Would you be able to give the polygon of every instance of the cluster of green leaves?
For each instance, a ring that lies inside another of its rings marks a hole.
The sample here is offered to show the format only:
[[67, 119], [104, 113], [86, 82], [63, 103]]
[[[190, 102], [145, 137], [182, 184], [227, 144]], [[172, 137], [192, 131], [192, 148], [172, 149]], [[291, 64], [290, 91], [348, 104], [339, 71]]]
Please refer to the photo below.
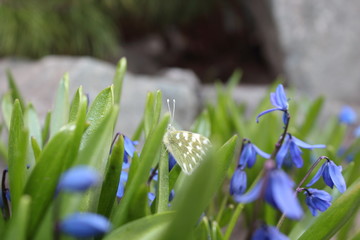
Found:
[[12, 1], [3, 1], [0, 5], [0, 45], [2, 46], [0, 50], [0, 55], [12, 55], [37, 57], [49, 54], [84, 54], [105, 57], [112, 53], [118, 49], [117, 35], [115, 25], [101, 1], [65, 1], [53, 0], [49, 1], [33, 0], [24, 1], [18, 0]]
[[[148, 93], [143, 119], [132, 139], [144, 142], [140, 154], [133, 155], [123, 198], [119, 202], [116, 195], [124, 154], [124, 140], [119, 136], [109, 154], [118, 114], [118, 106], [121, 96], [123, 78], [126, 70], [126, 62], [123, 58], [119, 62], [112, 86], [102, 90], [90, 105], [80, 86], [70, 102], [69, 93], [69, 80], [67, 74], [60, 80], [53, 111], [48, 114], [42, 127], [33, 105], [25, 103], [12, 77], [8, 74], [10, 91], [1, 97], [2, 116], [1, 129], [7, 129], [8, 141], [0, 141], [0, 156], [8, 167], [8, 184], [11, 194], [11, 208], [3, 213], [4, 218], [0, 218], [0, 234], [3, 239], [52, 239], [55, 222], [54, 215], [62, 218], [75, 211], [88, 211], [97, 213], [109, 218], [113, 226], [112, 230], [102, 237], [107, 240], [127, 239], [230, 239], [236, 227], [246, 232], [254, 222], [254, 204], [238, 204], [229, 196], [228, 183], [237, 164], [241, 141], [237, 141], [237, 136], [250, 138], [254, 143], [266, 151], [271, 152], [282, 128], [280, 116], [276, 114], [267, 114], [258, 125], [255, 121], [256, 113], [268, 108], [268, 93], [251, 116], [245, 118], [246, 106], [237, 104], [232, 97], [233, 90], [242, 75], [237, 70], [225, 86], [217, 85], [217, 103], [209, 103], [195, 121], [191, 130], [210, 138], [215, 146], [195, 172], [189, 176], [182, 174], [179, 165], [168, 171], [168, 157], [162, 142], [169, 120], [169, 114], [161, 116], [163, 101], [161, 91]], [[286, 220], [281, 230], [293, 239], [327, 239], [336, 234], [339, 239], [349, 239], [353, 234], [355, 217], [360, 201], [360, 181], [358, 176], [360, 153], [356, 153], [352, 162], [343, 166], [348, 188], [347, 192], [339, 197], [336, 190], [332, 192], [335, 200], [329, 209], [315, 219], [309, 212], [299, 223]], [[328, 156], [339, 164], [343, 157], [337, 157], [337, 151], [341, 147], [347, 132], [346, 126], [341, 124], [334, 118], [322, 129], [317, 122], [324, 101], [321, 97], [311, 102], [291, 101], [292, 122], [289, 131], [296, 136], [306, 141], [327, 144], [328, 148], [321, 153]], [[82, 164], [94, 167], [104, 177], [101, 185], [83, 194], [56, 193], [57, 182], [62, 173], [73, 166]], [[295, 182], [299, 182], [311, 165], [312, 153], [304, 150], [305, 169], [288, 169]], [[258, 216], [274, 226], [281, 214], [267, 205]], [[264, 160], [258, 159], [257, 163], [248, 173], [248, 182], [253, 185], [259, 177]], [[151, 171], [158, 164], [158, 182], [147, 182]], [[155, 201], [149, 207], [148, 192], [155, 189], [156, 193]], [[360, 140], [356, 140], [344, 155], [354, 152], [359, 146]], [[175, 189], [175, 197], [169, 206], [169, 193]], [[324, 183], [318, 183], [316, 188], [325, 188]], [[277, 81], [268, 91], [273, 91]], [[301, 116], [301, 121], [293, 121]]]

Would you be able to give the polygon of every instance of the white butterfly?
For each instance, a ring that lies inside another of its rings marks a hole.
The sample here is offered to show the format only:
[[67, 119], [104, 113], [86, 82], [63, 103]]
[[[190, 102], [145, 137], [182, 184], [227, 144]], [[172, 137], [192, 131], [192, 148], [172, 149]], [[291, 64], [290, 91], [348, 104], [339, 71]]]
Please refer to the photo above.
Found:
[[[168, 150], [173, 156], [181, 168], [183, 172], [189, 175], [198, 167], [201, 161], [210, 147], [211, 143], [209, 139], [199, 134], [186, 131], [180, 131], [175, 129], [171, 124], [174, 118], [175, 108], [175, 101], [173, 98], [173, 109], [171, 117], [171, 121], [163, 138], [163, 142]], [[169, 99], [167, 99], [167, 102], [169, 110], [170, 111]]]

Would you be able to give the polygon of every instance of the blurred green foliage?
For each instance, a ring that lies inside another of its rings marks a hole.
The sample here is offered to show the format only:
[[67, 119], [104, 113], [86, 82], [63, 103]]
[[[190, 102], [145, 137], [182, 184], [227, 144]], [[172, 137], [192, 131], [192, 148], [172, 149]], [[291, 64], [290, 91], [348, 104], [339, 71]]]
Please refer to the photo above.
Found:
[[49, 54], [57, 54], [90, 55], [105, 58], [116, 56], [120, 47], [121, 26], [131, 25], [132, 20], [137, 24], [160, 27], [188, 22], [212, 8], [217, 0], [185, 1], [176, 0], [172, 1], [160, 0], [145, 1], [141, 0], [109, 0], [101, 1], [87, 0], [69, 1], [51, 0], [47, 1], [35, 0], [6, 0], [0, 2], [0, 56], [14, 55], [18, 56], [39, 57]]
[[10, 55], [38, 57], [48, 54], [86, 54], [103, 57], [117, 49], [117, 36], [116, 29], [112, 20], [101, 2], [92, 0], [68, 1], [51, 0], [47, 1], [35, 0], [13, 0], [11, 1], [2, 1], [0, 5], [0, 55]]

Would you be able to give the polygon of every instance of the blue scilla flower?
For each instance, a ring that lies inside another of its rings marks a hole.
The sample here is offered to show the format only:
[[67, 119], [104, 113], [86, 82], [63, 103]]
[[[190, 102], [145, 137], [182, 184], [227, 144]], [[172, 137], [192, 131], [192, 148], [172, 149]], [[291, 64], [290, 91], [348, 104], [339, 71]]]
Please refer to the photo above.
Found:
[[136, 150], [135, 146], [138, 144], [138, 141], [133, 141], [129, 138], [127, 136], [123, 135], [124, 139], [124, 163], [128, 164], [128, 160], [129, 156], [132, 158], [134, 153]]
[[349, 124], [350, 125], [355, 123], [357, 119], [357, 115], [355, 111], [349, 106], [343, 106], [338, 116], [340, 122], [345, 124]]
[[245, 172], [242, 168], [238, 167], [235, 171], [231, 179], [230, 184], [230, 194], [233, 195], [241, 195], [246, 191], [247, 185], [247, 177]]
[[324, 212], [326, 210], [331, 206], [332, 196], [328, 193], [326, 191], [314, 189], [313, 188], [309, 188], [307, 189], [303, 189], [305, 190], [304, 194], [306, 195], [306, 203], [310, 210], [313, 216], [317, 216], [318, 211]]
[[341, 166], [337, 166], [334, 162], [326, 158], [326, 162], [325, 162], [314, 176], [312, 180], [306, 185], [308, 187], [312, 185], [319, 180], [321, 176], [322, 176], [325, 183], [331, 188], [335, 185], [336, 188], [343, 194], [346, 190], [346, 184], [341, 172], [342, 172], [342, 168]]
[[288, 240], [289, 238], [285, 235], [280, 232], [276, 227], [272, 226], [262, 225], [261, 227], [256, 230], [252, 237], [252, 240]]
[[300, 148], [310, 149], [319, 148], [324, 148], [327, 146], [323, 144], [311, 145], [300, 140], [290, 134], [287, 134], [283, 143], [279, 151], [276, 156], [276, 161], [278, 168], [282, 167], [284, 161], [287, 156], [290, 155], [291, 159], [295, 166], [299, 168], [303, 166], [303, 160], [301, 156], [302, 152]]
[[117, 196], [118, 198], [122, 198], [124, 194], [125, 186], [128, 179], [128, 172], [126, 171], [122, 171], [120, 175], [120, 180], [118, 185]]
[[243, 167], [248, 166], [246, 167], [250, 168], [255, 164], [256, 160], [257, 154], [265, 158], [265, 159], [269, 159], [270, 158], [270, 154], [266, 153], [261, 150], [255, 145], [249, 141], [245, 143], [244, 144], [243, 149], [242, 149], [239, 161], [239, 165]]
[[283, 170], [279, 169], [270, 170], [266, 179], [262, 178], [256, 185], [254, 188], [247, 193], [243, 195], [234, 195], [234, 199], [238, 202], [248, 203], [254, 201], [260, 197], [264, 196], [266, 202], [267, 202], [275, 208], [280, 210], [287, 217], [293, 219], [299, 219], [303, 216], [303, 212], [298, 200], [294, 194], [293, 188], [294, 184], [290, 178], [286, 174]]
[[272, 104], [275, 108], [269, 109], [262, 112], [257, 116], [256, 121], [258, 122], [260, 117], [268, 113], [275, 111], [282, 111], [284, 112], [283, 119], [284, 125], [285, 123], [286, 125], [288, 116], [287, 115], [289, 104], [288, 105], [288, 100], [285, 93], [284, 88], [282, 84], [279, 84], [277, 88], [276, 87], [276, 91], [270, 94], [270, 100]]
[[88, 166], [84, 165], [78, 165], [64, 172], [61, 177], [58, 186], [58, 191], [80, 192], [84, 192], [85, 191], [91, 187], [96, 185], [98, 184], [100, 180], [100, 176], [98, 172], [92, 168]]
[[104, 217], [100, 215], [92, 213], [75, 213], [65, 218], [59, 225], [60, 231], [68, 235], [78, 238], [87, 238], [96, 236], [101, 235], [111, 230], [111, 223]]

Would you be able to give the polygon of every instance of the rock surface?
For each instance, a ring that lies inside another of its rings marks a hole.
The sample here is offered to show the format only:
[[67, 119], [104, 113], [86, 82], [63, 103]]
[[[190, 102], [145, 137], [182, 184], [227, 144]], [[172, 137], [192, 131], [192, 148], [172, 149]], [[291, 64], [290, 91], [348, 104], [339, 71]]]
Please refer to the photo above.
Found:
[[[15, 79], [24, 97], [27, 102], [32, 102], [40, 115], [44, 117], [47, 111], [51, 109], [58, 83], [64, 73], [68, 72], [70, 79], [70, 97], [74, 94], [78, 86], [82, 85], [85, 93], [88, 93], [91, 101], [96, 97], [97, 93], [111, 84], [115, 71], [115, 66], [111, 64], [88, 57], [79, 57], [49, 56], [37, 61], [31, 61], [8, 59], [0, 60], [0, 96], [8, 89], [5, 72], [7, 68], [11, 69]], [[189, 128], [201, 105], [198, 79], [192, 71], [171, 68], [166, 70], [155, 76], [138, 75], [127, 73], [124, 81], [119, 120], [116, 131], [120, 131], [131, 136], [142, 119], [147, 93], [151, 91], [161, 90], [163, 94], [164, 104], [164, 109], [167, 109], [165, 102], [167, 98], [176, 99], [176, 122], [185, 129]]]
[[247, 1], [256, 20], [261, 35], [265, 42], [266, 53], [273, 65], [279, 73], [285, 73], [290, 82], [305, 94], [312, 95], [322, 94], [349, 104], [360, 102], [360, 96], [358, 92], [360, 88], [360, 70], [359, 66], [360, 52], [360, 46], [357, 42], [360, 38], [360, 2], [355, 0], [346, 1], [328, 0], [296, 0], [292, 1], [282, 0], [262, 0], [258, 1]]

